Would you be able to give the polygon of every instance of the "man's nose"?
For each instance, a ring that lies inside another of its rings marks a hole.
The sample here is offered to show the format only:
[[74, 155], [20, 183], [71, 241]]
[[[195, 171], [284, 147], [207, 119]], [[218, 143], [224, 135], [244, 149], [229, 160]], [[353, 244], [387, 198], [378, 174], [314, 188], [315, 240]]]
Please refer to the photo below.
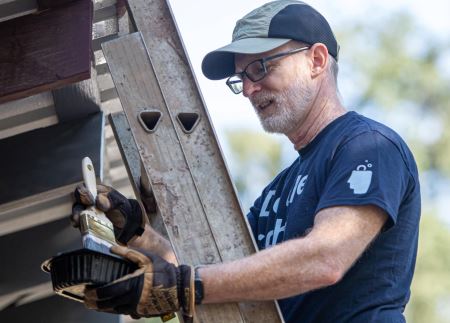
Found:
[[253, 93], [261, 90], [261, 85], [257, 82], [253, 82], [246, 77], [243, 80], [243, 95], [246, 97], [248, 97], [252, 95]]

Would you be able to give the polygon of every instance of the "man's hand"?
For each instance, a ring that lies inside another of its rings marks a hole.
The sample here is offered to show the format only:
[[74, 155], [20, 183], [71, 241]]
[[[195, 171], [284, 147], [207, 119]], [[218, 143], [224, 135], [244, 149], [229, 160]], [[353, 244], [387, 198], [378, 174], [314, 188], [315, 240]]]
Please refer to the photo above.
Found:
[[181, 309], [185, 317], [188, 321], [192, 319], [194, 310], [194, 269], [190, 266], [184, 265], [176, 266], [151, 253], [144, 253], [121, 246], [112, 246], [111, 251], [137, 264], [138, 268], [136, 271], [106, 285], [93, 289], [86, 289], [85, 294], [85, 303], [88, 308], [106, 312], [130, 315], [134, 318], [157, 316], [175, 312]]
[[102, 185], [97, 185], [97, 196], [95, 200], [90, 192], [86, 188], [84, 184], [79, 184], [74, 192], [75, 202], [72, 210], [71, 221], [74, 227], [79, 227], [79, 215], [86, 207], [94, 205], [100, 210], [104, 212], [114, 226], [114, 232], [116, 240], [121, 244], [125, 245], [133, 238], [141, 235], [144, 231], [146, 220], [145, 214], [139, 202], [133, 199], [128, 199], [114, 189], [110, 187]]

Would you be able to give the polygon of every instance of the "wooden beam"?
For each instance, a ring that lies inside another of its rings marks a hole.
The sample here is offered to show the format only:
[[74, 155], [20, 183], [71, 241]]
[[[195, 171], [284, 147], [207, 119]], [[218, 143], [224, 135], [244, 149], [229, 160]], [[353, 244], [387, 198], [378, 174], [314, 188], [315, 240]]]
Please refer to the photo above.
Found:
[[54, 105], [52, 96], [50, 92], [44, 92], [39, 94], [21, 99], [2, 104], [0, 104], [0, 119], [10, 118], [19, 116], [20, 114], [29, 113], [35, 110], [43, 108], [52, 106]]
[[36, 226], [54, 221], [66, 217], [70, 214], [73, 202], [71, 196], [77, 183], [72, 184], [42, 193], [27, 197], [23, 199], [0, 205], [0, 237], [9, 234]]
[[93, 7], [91, 0], [78, 0], [61, 7], [43, 11], [38, 14], [25, 16], [0, 23], [0, 103], [24, 97], [89, 78], [90, 72]]
[[37, 0], [39, 10], [43, 10], [48, 9], [61, 7], [74, 1], [77, 1], [75, 0]]
[[0, 139], [2, 139], [16, 135], [24, 132], [57, 124], [58, 120], [54, 106], [52, 96], [50, 92], [44, 92], [39, 94], [29, 97], [5, 103], [0, 105]]
[[[0, 22], [1, 22], [37, 12], [43, 9], [53, 7], [57, 7], [68, 3], [75, 0], [50, 0], [52, 1], [44, 0], [0, 0]], [[104, 0], [102, 1], [94, 1], [94, 23], [114, 17], [117, 15], [117, 8], [115, 0]]]

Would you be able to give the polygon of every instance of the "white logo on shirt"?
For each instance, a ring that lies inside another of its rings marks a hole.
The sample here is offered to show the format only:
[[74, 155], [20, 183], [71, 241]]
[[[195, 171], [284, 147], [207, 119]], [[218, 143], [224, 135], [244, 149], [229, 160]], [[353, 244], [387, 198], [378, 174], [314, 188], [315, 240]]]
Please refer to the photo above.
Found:
[[287, 199], [286, 200], [286, 206], [288, 206], [294, 201], [294, 197], [301, 195], [304, 189], [306, 182], [308, 178], [308, 175], [299, 175], [297, 178], [293, 188], [292, 189]]
[[[283, 224], [283, 219], [276, 218], [275, 224], [273, 230], [268, 231], [267, 234], [258, 234], [258, 241], [264, 241], [265, 249], [276, 244], [281, 233], [283, 233], [285, 230], [286, 223]], [[270, 190], [265, 197], [260, 210], [259, 218], [269, 217], [271, 210], [276, 217], [280, 203], [280, 197], [275, 196], [276, 190]], [[296, 179], [295, 183], [288, 195], [285, 203], [287, 207], [294, 201], [295, 197], [300, 196], [304, 190], [308, 175], [299, 175]], [[271, 204], [272, 199], [275, 199], [272, 205]]]
[[[270, 213], [270, 209], [268, 209], [269, 203], [271, 199], [275, 194], [276, 191], [274, 190], [270, 190], [266, 196], [263, 202], [259, 216], [260, 218], [263, 217], [268, 217]], [[276, 208], [274, 204], [273, 210], [275, 213], [277, 212], [278, 204], [277, 202], [276, 206]]]
[[372, 176], [372, 171], [367, 169], [372, 167], [372, 164], [366, 160], [367, 165], [358, 165], [355, 170], [352, 171], [352, 173], [347, 182], [352, 190], [354, 191], [354, 194], [365, 194], [368, 190], [371, 182]]
[[267, 235], [261, 234], [258, 235], [258, 241], [265, 240], [265, 248], [267, 248], [276, 244], [280, 233], [285, 231], [285, 225], [282, 225], [283, 220], [281, 219], [276, 219], [275, 227], [274, 229], [267, 232]]

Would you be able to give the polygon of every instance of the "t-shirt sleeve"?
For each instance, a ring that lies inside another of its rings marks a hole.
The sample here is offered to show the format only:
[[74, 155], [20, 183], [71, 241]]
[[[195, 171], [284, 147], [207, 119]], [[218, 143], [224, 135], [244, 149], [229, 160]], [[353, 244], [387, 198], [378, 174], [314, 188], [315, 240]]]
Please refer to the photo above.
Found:
[[368, 131], [349, 140], [338, 149], [330, 162], [329, 171], [316, 211], [329, 207], [343, 205], [376, 205], [385, 211], [389, 217], [386, 230], [396, 224], [399, 208], [408, 186], [410, 174], [402, 155], [396, 144], [377, 131]]
[[261, 207], [261, 197], [257, 198], [253, 205], [250, 209], [247, 215], [247, 218], [249, 222], [254, 237], [257, 237], [257, 234], [258, 220]]

